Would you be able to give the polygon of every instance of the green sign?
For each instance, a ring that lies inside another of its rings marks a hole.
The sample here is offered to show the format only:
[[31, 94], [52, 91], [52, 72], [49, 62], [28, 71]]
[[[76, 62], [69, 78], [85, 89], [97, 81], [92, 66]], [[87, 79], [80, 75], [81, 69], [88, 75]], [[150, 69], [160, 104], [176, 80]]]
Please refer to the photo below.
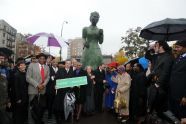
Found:
[[87, 77], [86, 76], [82, 76], [82, 77], [68, 78], [64, 79], [60, 79], [56, 80], [56, 89], [64, 88], [68, 87], [72, 87], [76, 86], [85, 85], [87, 84]]

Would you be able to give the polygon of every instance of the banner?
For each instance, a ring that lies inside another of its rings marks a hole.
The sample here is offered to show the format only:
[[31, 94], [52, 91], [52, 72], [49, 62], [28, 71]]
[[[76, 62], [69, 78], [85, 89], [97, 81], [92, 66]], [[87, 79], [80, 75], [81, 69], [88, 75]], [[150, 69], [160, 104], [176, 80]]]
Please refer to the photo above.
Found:
[[82, 76], [82, 77], [68, 78], [64, 79], [60, 79], [56, 80], [56, 89], [64, 88], [78, 86], [82, 85], [86, 85], [87, 83], [87, 77], [86, 76]]

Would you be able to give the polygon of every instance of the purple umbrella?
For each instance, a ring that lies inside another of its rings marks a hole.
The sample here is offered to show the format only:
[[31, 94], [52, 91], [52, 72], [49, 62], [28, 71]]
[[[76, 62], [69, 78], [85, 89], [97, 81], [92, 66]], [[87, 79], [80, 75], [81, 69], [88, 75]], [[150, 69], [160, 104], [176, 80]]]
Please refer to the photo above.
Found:
[[51, 34], [45, 33], [40, 33], [33, 35], [27, 38], [27, 41], [32, 44], [35, 44], [41, 46], [39, 45], [44, 45], [45, 47], [45, 45], [50, 47], [51, 46], [57, 47], [61, 47], [60, 43], [59, 42], [61, 41], [57, 40], [57, 39], [54, 35], [50, 33]]

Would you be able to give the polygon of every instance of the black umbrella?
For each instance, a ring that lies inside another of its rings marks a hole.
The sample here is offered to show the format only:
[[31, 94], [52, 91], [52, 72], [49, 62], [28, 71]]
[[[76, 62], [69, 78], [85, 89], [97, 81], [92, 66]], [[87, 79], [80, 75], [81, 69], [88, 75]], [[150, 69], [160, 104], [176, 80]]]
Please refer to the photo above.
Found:
[[9, 49], [4, 47], [0, 47], [0, 52], [1, 52], [8, 56], [12, 56], [10, 55], [14, 53], [13, 51]]
[[154, 40], [165, 41], [182, 40], [186, 40], [186, 19], [180, 18], [182, 19], [172, 19], [168, 18], [160, 21], [154, 22], [148, 25], [143, 29], [141, 30], [140, 37], [141, 37], [148, 40]]
[[130, 60], [126, 63], [124, 64], [126, 65], [130, 63], [132, 66], [136, 63], [139, 63], [139, 59], [141, 58], [137, 57], [139, 58], [135, 58]]

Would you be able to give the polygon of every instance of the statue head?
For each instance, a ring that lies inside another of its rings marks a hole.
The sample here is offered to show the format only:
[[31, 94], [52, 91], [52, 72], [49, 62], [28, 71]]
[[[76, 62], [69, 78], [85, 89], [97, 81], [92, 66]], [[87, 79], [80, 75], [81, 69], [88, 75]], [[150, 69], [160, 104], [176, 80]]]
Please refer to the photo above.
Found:
[[93, 26], [97, 26], [96, 25], [99, 20], [99, 16], [100, 17], [98, 12], [94, 11], [96, 12], [92, 12], [90, 15], [90, 22], [91, 22]]

